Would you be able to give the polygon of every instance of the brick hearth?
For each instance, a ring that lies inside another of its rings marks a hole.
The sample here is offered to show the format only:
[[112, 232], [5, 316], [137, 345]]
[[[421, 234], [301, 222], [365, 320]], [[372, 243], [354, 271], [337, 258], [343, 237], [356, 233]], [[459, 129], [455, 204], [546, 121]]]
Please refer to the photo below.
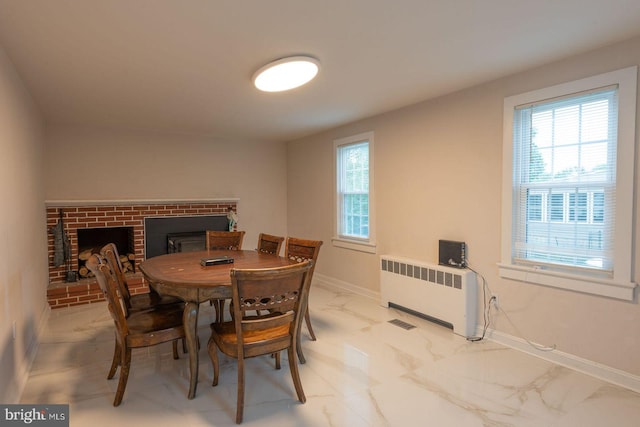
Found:
[[[209, 202], [112, 202], [88, 203], [68, 202], [47, 202], [47, 231], [55, 226], [60, 218], [60, 210], [62, 210], [65, 230], [70, 241], [71, 251], [71, 270], [78, 271], [78, 245], [77, 230], [85, 228], [118, 227], [133, 227], [133, 234], [135, 259], [140, 263], [144, 258], [144, 219], [150, 217], [225, 215], [230, 208], [237, 212], [237, 201], [224, 200]], [[47, 298], [51, 308], [58, 308], [104, 301], [104, 297], [95, 279], [81, 279], [76, 282], [65, 282], [66, 267], [62, 266], [58, 267], [53, 266], [54, 252], [54, 235], [49, 231], [48, 236], [49, 283]], [[131, 294], [148, 292], [149, 290], [140, 273], [132, 273], [127, 276]]]

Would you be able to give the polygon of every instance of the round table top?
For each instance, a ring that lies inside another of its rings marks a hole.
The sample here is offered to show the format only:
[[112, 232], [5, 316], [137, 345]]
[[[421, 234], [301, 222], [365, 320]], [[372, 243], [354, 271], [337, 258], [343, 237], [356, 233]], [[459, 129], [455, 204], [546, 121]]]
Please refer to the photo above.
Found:
[[[297, 263], [287, 258], [259, 252], [255, 250], [210, 250], [208, 251], [184, 252], [157, 256], [144, 261], [138, 266], [143, 273], [146, 279], [153, 283], [161, 283], [167, 285], [204, 288], [231, 284], [230, 275], [231, 269], [254, 269], [280, 267]], [[210, 258], [224, 256], [235, 259], [233, 263], [204, 266], [200, 263], [203, 258]]]

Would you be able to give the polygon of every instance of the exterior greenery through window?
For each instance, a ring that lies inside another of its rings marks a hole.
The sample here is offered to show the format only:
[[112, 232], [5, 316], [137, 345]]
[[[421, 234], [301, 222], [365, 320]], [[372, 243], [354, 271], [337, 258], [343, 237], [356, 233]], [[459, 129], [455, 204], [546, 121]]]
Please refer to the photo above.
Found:
[[334, 141], [336, 173], [336, 227], [333, 242], [338, 246], [368, 252], [375, 252], [375, 246], [372, 216], [373, 206], [372, 202], [373, 182], [372, 176], [373, 168], [373, 133], [369, 132]]
[[612, 231], [615, 226], [615, 188], [617, 133], [617, 87], [579, 94], [560, 99], [516, 108], [514, 120], [514, 156], [515, 174], [514, 189], [518, 192], [514, 204], [514, 214], [517, 233], [515, 237], [515, 255], [516, 259], [608, 271], [612, 271]]

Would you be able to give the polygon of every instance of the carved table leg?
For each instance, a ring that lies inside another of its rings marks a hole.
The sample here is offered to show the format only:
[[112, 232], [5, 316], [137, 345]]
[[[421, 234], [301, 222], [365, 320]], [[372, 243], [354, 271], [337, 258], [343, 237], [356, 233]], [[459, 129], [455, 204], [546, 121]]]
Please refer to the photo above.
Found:
[[187, 302], [184, 309], [183, 320], [184, 325], [189, 359], [190, 377], [190, 384], [188, 396], [188, 399], [193, 399], [195, 396], [198, 377], [198, 353], [197, 322], [199, 307], [199, 303]]

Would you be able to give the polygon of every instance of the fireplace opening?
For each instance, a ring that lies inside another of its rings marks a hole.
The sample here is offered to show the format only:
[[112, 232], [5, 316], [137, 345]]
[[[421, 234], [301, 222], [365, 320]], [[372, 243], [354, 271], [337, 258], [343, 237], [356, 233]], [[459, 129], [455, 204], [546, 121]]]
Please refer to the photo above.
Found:
[[206, 230], [212, 230], [223, 231], [229, 229], [229, 221], [226, 215], [186, 216], [164, 217], [155, 217], [145, 218], [145, 255], [146, 259], [169, 253], [205, 250]]
[[92, 277], [93, 275], [85, 265], [86, 262], [91, 255], [95, 253], [99, 253], [103, 246], [109, 243], [114, 243], [118, 251], [123, 269], [126, 272], [135, 272], [134, 227], [106, 227], [104, 228], [86, 228], [77, 230], [78, 250], [78, 275], [82, 278]]
[[167, 252], [169, 253], [186, 252], [206, 250], [206, 232], [195, 231], [194, 232], [172, 233], [167, 234]]

